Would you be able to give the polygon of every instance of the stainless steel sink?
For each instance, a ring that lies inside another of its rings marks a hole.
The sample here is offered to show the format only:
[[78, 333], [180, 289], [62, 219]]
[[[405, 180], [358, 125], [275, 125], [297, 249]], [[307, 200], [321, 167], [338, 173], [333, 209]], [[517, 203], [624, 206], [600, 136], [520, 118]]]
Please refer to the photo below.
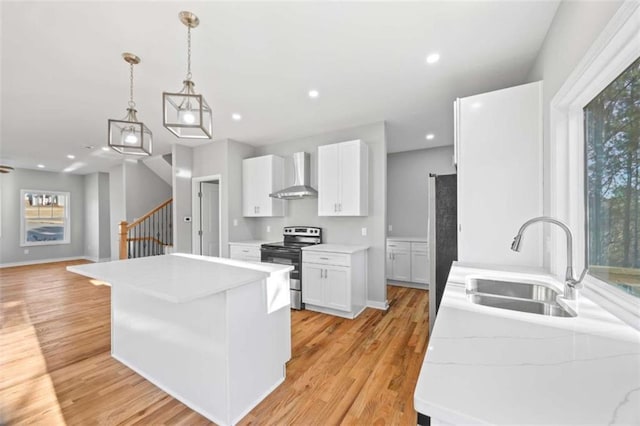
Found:
[[547, 303], [521, 299], [495, 296], [477, 293], [470, 293], [468, 296], [469, 300], [473, 303], [491, 307], [516, 311], [556, 317], [575, 317], [576, 314], [556, 303]]
[[555, 289], [540, 284], [503, 281], [491, 279], [473, 278], [467, 282], [467, 289], [473, 292], [503, 296], [537, 301], [549, 303], [555, 303], [556, 297], [560, 295]]
[[481, 278], [469, 278], [466, 284], [466, 291], [468, 299], [473, 303], [490, 307], [556, 317], [575, 317], [576, 313], [559, 303], [557, 298], [561, 294], [554, 289], [542, 284], [505, 281]]

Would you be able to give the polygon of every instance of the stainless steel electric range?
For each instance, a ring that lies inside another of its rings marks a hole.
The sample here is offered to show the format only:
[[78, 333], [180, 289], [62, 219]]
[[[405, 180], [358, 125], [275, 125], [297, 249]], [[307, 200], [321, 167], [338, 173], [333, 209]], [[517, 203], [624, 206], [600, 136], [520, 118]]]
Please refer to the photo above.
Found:
[[290, 274], [290, 284], [291, 308], [299, 310], [304, 309], [304, 305], [302, 302], [302, 288], [303, 284], [302, 267], [302, 248], [308, 246], [322, 243], [322, 228], [302, 226], [285, 227], [283, 234], [284, 242], [264, 244], [261, 247], [261, 262], [291, 265], [295, 268]]

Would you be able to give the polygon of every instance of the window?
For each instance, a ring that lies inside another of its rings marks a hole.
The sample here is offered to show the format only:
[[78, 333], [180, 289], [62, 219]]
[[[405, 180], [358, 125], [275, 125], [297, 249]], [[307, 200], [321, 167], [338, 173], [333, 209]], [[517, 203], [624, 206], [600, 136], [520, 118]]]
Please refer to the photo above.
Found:
[[21, 246], [66, 244], [70, 243], [70, 221], [69, 208], [70, 194], [66, 192], [40, 191], [29, 190], [21, 190]]
[[635, 296], [640, 298], [640, 58], [638, 58], [589, 103], [584, 107], [585, 133], [586, 188], [587, 260], [592, 275]]

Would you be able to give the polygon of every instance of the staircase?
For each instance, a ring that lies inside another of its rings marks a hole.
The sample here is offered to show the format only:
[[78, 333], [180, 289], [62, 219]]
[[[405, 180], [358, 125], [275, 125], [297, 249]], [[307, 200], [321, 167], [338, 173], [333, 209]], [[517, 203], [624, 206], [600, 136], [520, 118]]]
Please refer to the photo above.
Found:
[[143, 216], [130, 224], [126, 221], [120, 222], [120, 242], [119, 253], [120, 259], [127, 259], [166, 254], [172, 251], [173, 247], [172, 216], [172, 199], [169, 199], [153, 209]]

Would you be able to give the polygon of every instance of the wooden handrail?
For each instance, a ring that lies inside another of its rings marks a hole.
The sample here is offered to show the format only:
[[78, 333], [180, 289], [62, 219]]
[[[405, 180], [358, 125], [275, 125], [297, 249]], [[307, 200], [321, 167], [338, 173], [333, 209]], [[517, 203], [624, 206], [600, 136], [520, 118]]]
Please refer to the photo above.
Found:
[[[139, 218], [135, 221], [130, 224], [128, 224], [128, 231], [145, 220], [158, 211], [172, 202], [172, 198], [170, 198], [147, 213], [143, 216]], [[123, 223], [122, 221], [121, 224]]]

